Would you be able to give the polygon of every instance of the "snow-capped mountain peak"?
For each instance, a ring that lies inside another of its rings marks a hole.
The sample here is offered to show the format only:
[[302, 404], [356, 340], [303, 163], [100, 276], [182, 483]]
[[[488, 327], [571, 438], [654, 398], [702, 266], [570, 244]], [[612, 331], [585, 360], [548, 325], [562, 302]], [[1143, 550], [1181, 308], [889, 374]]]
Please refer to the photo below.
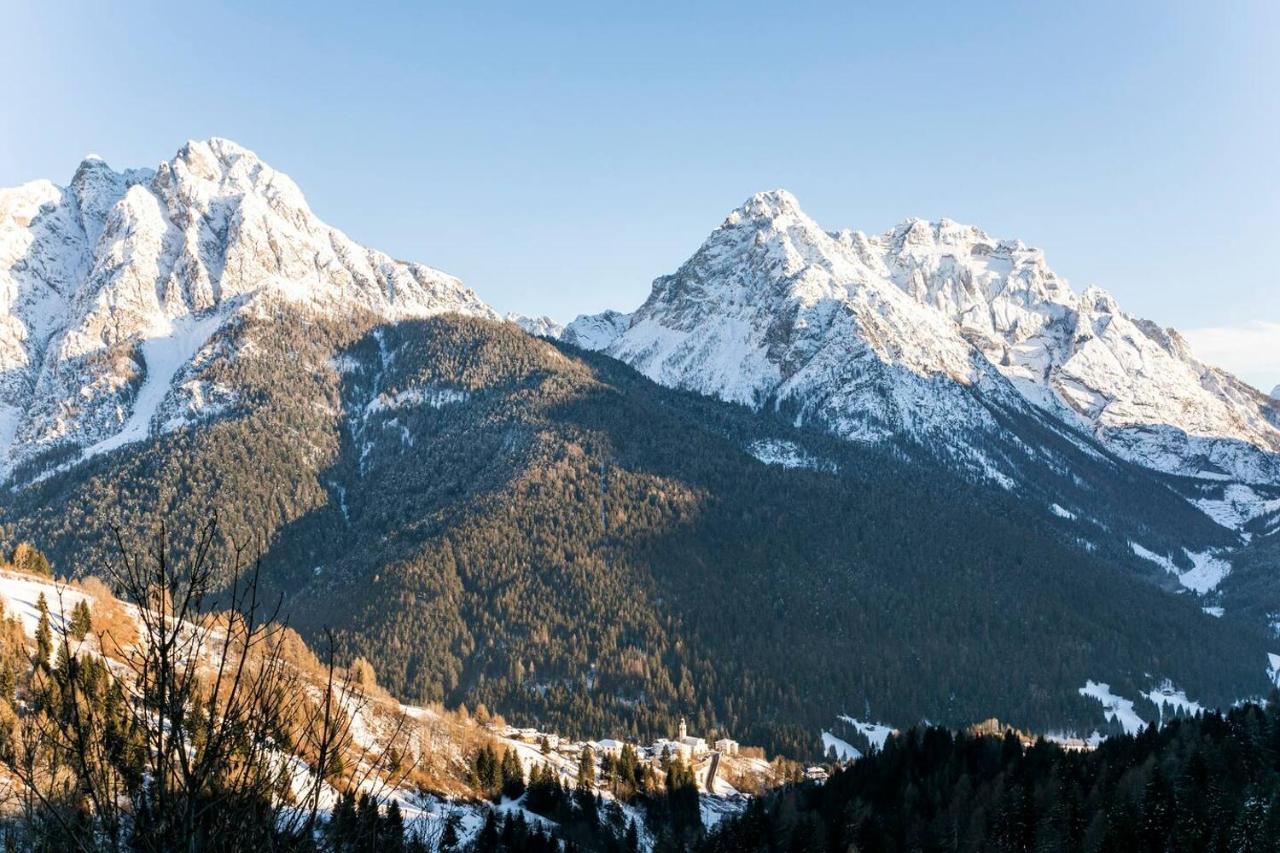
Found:
[[531, 335], [554, 338], [559, 338], [565, 328], [561, 323], [546, 315], [533, 317], [509, 311], [504, 317], [506, 321], [518, 326], [524, 331]]
[[726, 219], [725, 225], [736, 225], [744, 221], [775, 221], [787, 217], [808, 219], [801, 209], [795, 196], [783, 188], [755, 193], [739, 207], [730, 213]]
[[[954, 436], [956, 422], [983, 426], [988, 403], [1008, 407], [1018, 397], [1076, 428], [1091, 432], [1120, 454], [1161, 471], [1251, 482], [1280, 482], [1280, 416], [1273, 402], [1227, 373], [1201, 364], [1178, 333], [1124, 313], [1111, 293], [1094, 286], [1078, 294], [1048, 266], [1044, 253], [1017, 240], [1000, 240], [954, 220], [909, 219], [879, 235], [821, 229], [786, 191], [760, 192], [731, 213], [677, 273], [657, 279], [649, 298], [634, 314], [581, 317], [567, 327], [564, 338], [624, 358], [656, 380], [757, 406], [769, 399], [796, 403], [801, 418], [814, 416], [850, 437], [875, 438], [902, 430]], [[981, 388], [982, 397], [953, 398], [946, 384]]]
[[169, 429], [202, 408], [173, 387], [202, 348], [236, 315], [279, 301], [332, 315], [363, 311], [390, 320], [454, 311], [496, 318], [496, 314], [453, 277], [423, 265], [402, 262], [358, 244], [315, 217], [297, 184], [246, 148], [223, 138], [187, 142], [172, 158], [151, 169], [115, 171], [99, 157], [86, 157], [65, 188], [42, 180], [0, 192], [0, 474], [43, 452], [109, 449], [162, 426], [155, 419], [163, 405]]
[[[984, 406], [976, 404], [964, 389], [998, 378], [946, 318], [918, 302], [888, 279], [884, 259], [875, 256], [873, 243], [860, 235], [828, 233], [805, 214], [789, 192], [775, 191], [755, 195], [731, 213], [676, 273], [655, 280], [650, 298], [631, 316], [608, 314], [579, 318], [565, 330], [564, 340], [604, 350], [628, 362], [656, 380], [754, 406], [767, 402], [799, 406], [800, 418], [818, 418], [845, 435], [880, 439], [901, 431], [925, 433], [959, 427], [994, 427]], [[994, 391], [996, 398], [1017, 405], [1016, 395]], [[875, 389], [888, 386], [895, 392], [883, 395]]]

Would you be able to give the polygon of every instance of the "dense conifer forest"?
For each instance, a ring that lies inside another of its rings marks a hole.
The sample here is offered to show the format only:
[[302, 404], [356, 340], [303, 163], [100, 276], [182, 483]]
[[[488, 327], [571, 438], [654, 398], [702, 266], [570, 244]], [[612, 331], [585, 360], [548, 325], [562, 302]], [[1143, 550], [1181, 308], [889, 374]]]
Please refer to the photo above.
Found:
[[[161, 513], [180, 530], [215, 506], [228, 539], [264, 549], [264, 584], [283, 594], [295, 625], [311, 640], [333, 627], [345, 660], [364, 655], [388, 689], [406, 700], [500, 707], [508, 716], [578, 735], [647, 737], [668, 732], [682, 714], [701, 732], [729, 735], [795, 756], [821, 754], [820, 732], [837, 714], [862, 712], [903, 727], [923, 718], [960, 726], [995, 714], [1025, 728], [1109, 729], [1097, 704], [1075, 692], [1087, 679], [1106, 680], [1122, 695], [1137, 696], [1165, 676], [1207, 705], [1265, 693], [1266, 637], [1244, 621], [1206, 617], [1195, 600], [1162, 590], [1163, 577], [1101, 534], [1092, 553], [1049, 519], [1048, 506], [920, 464], [909, 448], [854, 445], [773, 416], [660, 387], [617, 362], [526, 335], [508, 324], [445, 317], [385, 326], [278, 318], [238, 330], [221, 343], [239, 354], [217, 368], [228, 386], [243, 389], [237, 406], [207, 424], [163, 435], [9, 494], [0, 513], [6, 538], [40, 542], [62, 574], [92, 574], [111, 546], [110, 522], [132, 529]], [[1128, 506], [1157, 542], [1160, 517], [1208, 524], [1173, 494], [1118, 468], [1101, 499]], [[763, 464], [749, 452], [761, 442], [798, 450], [808, 467]]]
[[884, 750], [835, 771], [826, 784], [796, 784], [753, 802], [744, 815], [724, 824], [697, 848], [704, 853], [793, 853], [925, 851], [1019, 851], [1271, 851], [1280, 849], [1280, 708], [1274, 698], [1265, 706], [1251, 704], [1149, 728], [1135, 736], [1112, 736], [1095, 751], [1070, 752], [1041, 740], [1026, 749], [1015, 735], [974, 737], [937, 728], [917, 728], [887, 742]]

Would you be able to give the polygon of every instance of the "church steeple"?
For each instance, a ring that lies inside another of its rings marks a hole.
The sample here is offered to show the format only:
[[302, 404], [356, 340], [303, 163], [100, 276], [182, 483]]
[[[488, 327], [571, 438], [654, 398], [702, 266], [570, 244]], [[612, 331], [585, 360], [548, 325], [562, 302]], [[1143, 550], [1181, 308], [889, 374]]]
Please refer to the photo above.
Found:
[[687, 726], [684, 718], [682, 717], [679, 725], [678, 734], [678, 740], [683, 741], [687, 736]]

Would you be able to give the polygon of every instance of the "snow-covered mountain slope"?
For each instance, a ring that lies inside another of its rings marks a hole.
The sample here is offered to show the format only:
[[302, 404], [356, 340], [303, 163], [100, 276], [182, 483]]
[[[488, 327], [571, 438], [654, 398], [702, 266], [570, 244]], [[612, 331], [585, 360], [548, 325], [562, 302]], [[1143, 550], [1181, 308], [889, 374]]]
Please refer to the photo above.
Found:
[[0, 192], [0, 474], [11, 472], [16, 464], [43, 455], [65, 461], [114, 448], [158, 430], [170, 429], [234, 402], [235, 390], [202, 381], [197, 375], [202, 363], [230, 344], [221, 333], [244, 311], [266, 316], [281, 301], [329, 315], [362, 313], [392, 321], [450, 311], [492, 317], [496, 314], [453, 277], [425, 266], [399, 261], [358, 244], [314, 216], [295, 183], [228, 139], [190, 142], [156, 170], [113, 171], [99, 158], [85, 159], [66, 188], [42, 180]]
[[603, 350], [626, 330], [630, 323], [630, 316], [614, 310], [608, 310], [599, 314], [580, 316], [562, 330], [560, 338], [566, 342], [584, 349], [595, 350]]
[[950, 221], [909, 221], [880, 236], [822, 230], [784, 190], [755, 195], [729, 217], [676, 273], [656, 279], [650, 297], [634, 314], [581, 316], [565, 329], [564, 340], [626, 360], [655, 380], [755, 406], [793, 407], [799, 419], [817, 418], [845, 437], [875, 440], [890, 434], [943, 438], [948, 445], [968, 443], [972, 428], [989, 426], [988, 407], [1015, 408], [1022, 399], [1068, 425], [1091, 433], [1115, 453], [1158, 471], [1249, 483], [1280, 483], [1280, 405], [1227, 373], [1199, 363], [1177, 333], [1122, 313], [1111, 296], [1094, 287], [1078, 295], [1046, 265], [1042, 252]]
[[523, 330], [531, 335], [554, 338], [559, 338], [564, 329], [562, 324], [548, 316], [532, 317], [512, 312], [506, 314], [504, 319], [518, 326]]
[[562, 337], [572, 344], [606, 350], [657, 381], [757, 407], [766, 403], [794, 409], [796, 421], [820, 420], [844, 437], [874, 441], [905, 433], [919, 437], [978, 434], [997, 430], [988, 405], [1023, 407], [1021, 399], [944, 315], [918, 302], [804, 214], [789, 193], [759, 193], [731, 215], [677, 273], [656, 280], [651, 297], [631, 316], [609, 314], [575, 320]]

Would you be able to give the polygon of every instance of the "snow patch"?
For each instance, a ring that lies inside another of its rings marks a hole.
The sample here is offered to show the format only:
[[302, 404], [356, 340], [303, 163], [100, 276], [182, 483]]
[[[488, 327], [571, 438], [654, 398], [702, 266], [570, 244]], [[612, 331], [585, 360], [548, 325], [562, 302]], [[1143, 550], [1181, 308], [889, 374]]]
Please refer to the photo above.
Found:
[[1175, 688], [1171, 681], [1166, 680], [1157, 687], [1142, 695], [1158, 707], [1160, 718], [1162, 724], [1165, 716], [1165, 706], [1169, 705], [1171, 718], [1179, 713], [1187, 715], [1196, 715], [1204, 712], [1204, 707], [1199, 703], [1189, 699], [1184, 691]]
[[834, 747], [837, 758], [842, 761], [855, 760], [862, 757], [862, 752], [838, 737], [824, 730], [822, 734], [823, 750], [824, 754], [829, 754]]
[[461, 403], [470, 399], [467, 391], [449, 388], [424, 389], [413, 388], [392, 395], [380, 394], [367, 404], [365, 408], [366, 417], [378, 412], [395, 410], [418, 405], [426, 405], [432, 408], [439, 409], [451, 404]]
[[[0, 452], [12, 446], [22, 419], [23, 413], [19, 407], [0, 403]], [[7, 472], [9, 459], [6, 454], [0, 462], [0, 474]]]
[[1134, 702], [1111, 693], [1109, 684], [1087, 680], [1086, 685], [1078, 690], [1080, 695], [1094, 699], [1102, 704], [1105, 718], [1108, 722], [1118, 721], [1127, 734], [1135, 734], [1143, 730], [1147, 724], [1134, 711]]
[[1183, 548], [1183, 552], [1193, 565], [1191, 569], [1183, 571], [1168, 557], [1154, 552], [1131, 540], [1129, 545], [1135, 555], [1161, 566], [1167, 572], [1176, 576], [1183, 587], [1202, 595], [1213, 590], [1231, 571], [1231, 564], [1223, 559], [1214, 555], [1212, 551], [1194, 552]]
[[1201, 498], [1191, 501], [1218, 524], [1229, 529], [1238, 530], [1254, 519], [1280, 509], [1280, 499], [1267, 499], [1249, 486], [1241, 483], [1232, 483], [1223, 487], [1222, 498]]
[[90, 597], [81, 591], [57, 582], [52, 579], [42, 580], [14, 572], [0, 571], [0, 600], [7, 615], [19, 617], [27, 636], [35, 636], [39, 621], [39, 598], [43, 593], [55, 635], [60, 634], [61, 626], [77, 603]]
[[749, 454], [763, 463], [788, 468], [834, 472], [838, 469], [834, 463], [815, 457], [793, 442], [779, 439], [769, 439], [753, 442], [747, 449]]
[[174, 380], [220, 326], [224, 318], [218, 311], [199, 318], [188, 315], [170, 323], [169, 328], [159, 330], [157, 335], [142, 341], [141, 348], [146, 368], [145, 378], [135, 397], [130, 415], [117, 433], [92, 445], [83, 452], [85, 458], [110, 451], [130, 443], [149, 438], [151, 422], [173, 385]]
[[1200, 552], [1193, 552], [1184, 549], [1184, 553], [1192, 560], [1194, 568], [1179, 575], [1179, 582], [1185, 587], [1200, 594], [1206, 593], [1214, 589], [1231, 572], [1231, 566], [1227, 561], [1213, 555], [1210, 551]]
[[896, 729], [884, 724], [863, 722], [846, 715], [842, 715], [838, 718], [852, 726], [861, 734], [878, 750], [882, 750], [889, 736], [897, 734]]

